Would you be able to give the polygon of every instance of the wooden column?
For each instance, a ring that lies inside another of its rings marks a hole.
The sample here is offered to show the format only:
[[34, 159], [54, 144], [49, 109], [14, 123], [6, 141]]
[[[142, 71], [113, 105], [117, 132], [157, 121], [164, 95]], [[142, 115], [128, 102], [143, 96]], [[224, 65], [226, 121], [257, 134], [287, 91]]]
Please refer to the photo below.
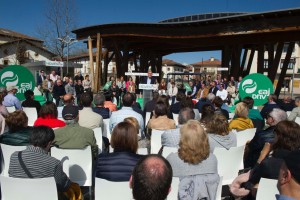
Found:
[[255, 47], [252, 47], [251, 50], [250, 55], [248, 60], [247, 65], [246, 71], [244, 71], [243, 77], [249, 74], [250, 72], [250, 71], [252, 64], [255, 52]]
[[97, 47], [96, 54], [96, 68], [94, 80], [95, 82], [95, 91], [98, 92], [100, 88], [100, 78], [102, 75], [102, 66], [101, 62], [102, 58], [101, 59], [102, 55], [102, 50], [101, 37], [100, 33], [97, 33], [97, 39], [96, 44], [97, 42], [96, 47]]
[[243, 52], [243, 55], [241, 64], [240, 68], [241, 66], [241, 72], [240, 70], [239, 76], [243, 76], [244, 74], [245, 65], [248, 53], [249, 49], [248, 51], [248, 48], [245, 48]]
[[270, 75], [269, 73], [271, 70], [269, 69], [273, 69], [274, 65], [274, 44], [272, 43], [273, 44], [269, 44], [267, 45], [268, 55], [268, 68], [266, 69], [264, 69], [264, 71], [267, 70], [268, 72], [268, 76]]
[[240, 45], [235, 45], [233, 48], [232, 53], [231, 68], [232, 68], [231, 71], [236, 80], [238, 80], [238, 76], [242, 73], [240, 73], [241, 69], [240, 63], [241, 53], [242, 49]]
[[287, 50], [286, 57], [285, 57], [281, 71], [281, 73], [279, 77], [275, 92], [276, 95], [279, 96], [282, 86], [283, 80], [284, 82], [284, 77], [286, 76], [286, 72], [289, 64], [290, 63], [290, 59], [295, 45], [295, 42], [290, 42]]
[[222, 50], [222, 56], [221, 61], [222, 59], [221, 67], [224, 67], [228, 68], [228, 75], [230, 74], [231, 76], [232, 72], [231, 68], [229, 68], [230, 58], [231, 58], [230, 55], [230, 48], [229, 46], [225, 46]]
[[264, 67], [263, 69], [264, 65], [264, 44], [259, 44], [258, 48], [258, 52], [257, 65], [257, 73], [262, 73], [263, 75], [264, 69], [263, 71]]
[[88, 37], [88, 41], [89, 55], [89, 59], [90, 75], [90, 80], [92, 80], [92, 90], [96, 89], [95, 88], [94, 75], [94, 67], [93, 52], [92, 41], [91, 37]]
[[283, 48], [284, 44], [283, 42], [280, 42], [277, 44], [275, 57], [273, 62], [273, 66], [269, 67], [268, 75], [271, 81], [274, 82], [274, 80], [275, 80], [278, 68], [281, 58]]

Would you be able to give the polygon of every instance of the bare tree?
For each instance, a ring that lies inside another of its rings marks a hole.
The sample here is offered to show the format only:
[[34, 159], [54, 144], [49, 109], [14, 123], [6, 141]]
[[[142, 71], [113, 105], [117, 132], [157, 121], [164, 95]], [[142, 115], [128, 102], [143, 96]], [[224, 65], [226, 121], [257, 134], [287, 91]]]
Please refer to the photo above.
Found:
[[37, 33], [40, 38], [45, 41], [46, 48], [56, 54], [63, 60], [65, 53], [67, 46], [68, 45], [57, 38], [65, 39], [67, 36], [72, 37], [76, 37], [70, 32], [76, 28], [77, 21], [75, 5], [75, 0], [48, 0], [45, 12], [45, 23], [37, 28]]

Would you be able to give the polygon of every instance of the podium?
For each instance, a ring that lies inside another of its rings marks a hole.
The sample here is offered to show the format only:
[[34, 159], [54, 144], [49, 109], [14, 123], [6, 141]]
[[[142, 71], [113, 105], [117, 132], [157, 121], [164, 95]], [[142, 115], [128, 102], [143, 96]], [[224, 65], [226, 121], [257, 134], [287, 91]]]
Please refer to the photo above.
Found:
[[143, 108], [144, 108], [146, 103], [151, 100], [152, 100], [152, 92], [153, 90], [157, 90], [158, 89], [156, 84], [139, 84], [139, 89], [142, 89], [143, 91]]

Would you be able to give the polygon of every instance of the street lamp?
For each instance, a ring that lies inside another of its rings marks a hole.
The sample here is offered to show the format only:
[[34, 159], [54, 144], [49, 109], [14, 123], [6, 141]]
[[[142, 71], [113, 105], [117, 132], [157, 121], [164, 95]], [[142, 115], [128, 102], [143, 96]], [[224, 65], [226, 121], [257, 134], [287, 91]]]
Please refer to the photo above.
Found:
[[69, 51], [69, 46], [74, 43], [78, 42], [79, 41], [74, 38], [72, 38], [68, 35], [62, 38], [57, 38], [58, 40], [65, 44], [67, 44], [67, 75], [68, 73], [68, 67]]

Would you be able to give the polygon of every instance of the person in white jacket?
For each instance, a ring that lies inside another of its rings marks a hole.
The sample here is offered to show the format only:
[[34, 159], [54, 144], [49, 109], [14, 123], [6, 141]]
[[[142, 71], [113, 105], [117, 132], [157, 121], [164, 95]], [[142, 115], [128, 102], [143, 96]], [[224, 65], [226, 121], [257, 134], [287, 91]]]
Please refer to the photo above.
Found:
[[176, 82], [171, 82], [171, 86], [168, 90], [168, 94], [171, 99], [172, 99], [172, 103], [170, 104], [174, 104], [175, 102], [176, 96], [178, 92], [178, 89], [175, 83]]

